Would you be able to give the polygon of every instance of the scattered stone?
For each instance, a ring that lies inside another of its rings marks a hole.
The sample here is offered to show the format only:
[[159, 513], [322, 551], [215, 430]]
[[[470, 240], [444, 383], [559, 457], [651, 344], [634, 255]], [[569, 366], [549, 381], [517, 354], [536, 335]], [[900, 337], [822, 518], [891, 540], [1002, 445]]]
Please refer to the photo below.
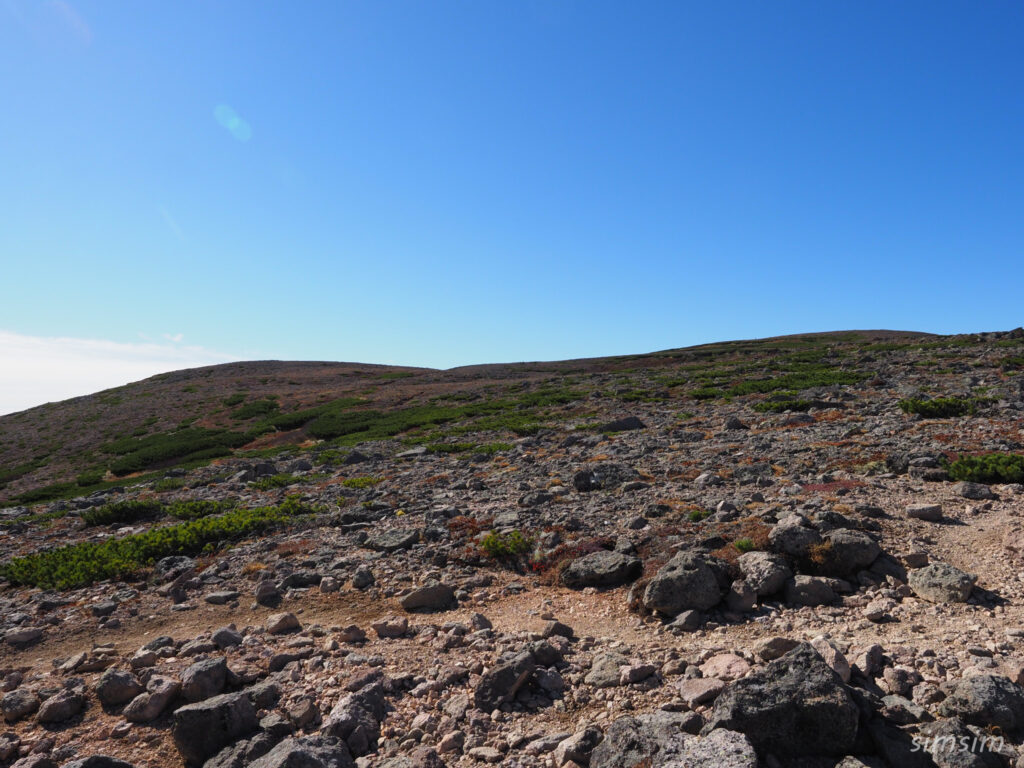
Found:
[[906, 516], [909, 518], [933, 522], [941, 519], [943, 514], [941, 505], [935, 504], [913, 504], [906, 507]]
[[562, 571], [561, 580], [565, 586], [578, 589], [588, 587], [613, 587], [628, 583], [638, 578], [644, 568], [639, 558], [619, 552], [602, 550], [575, 559]]
[[966, 602], [975, 584], [977, 577], [966, 573], [948, 564], [936, 562], [924, 567], [910, 571], [908, 575], [908, 584], [917, 596], [934, 603], [959, 603]]

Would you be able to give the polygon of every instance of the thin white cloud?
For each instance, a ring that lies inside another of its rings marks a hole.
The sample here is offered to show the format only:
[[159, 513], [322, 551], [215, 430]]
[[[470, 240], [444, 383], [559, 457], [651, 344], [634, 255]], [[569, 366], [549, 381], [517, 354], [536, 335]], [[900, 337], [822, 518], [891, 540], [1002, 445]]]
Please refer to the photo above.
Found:
[[[92, 393], [146, 378], [159, 373], [238, 360], [237, 357], [198, 346], [158, 343], [125, 343], [106, 340], [63, 337], [38, 337], [0, 330], [0, 415], [12, 413], [46, 403]], [[180, 341], [184, 336], [177, 334], [169, 338]]]
[[93, 34], [90, 26], [78, 11], [69, 3], [64, 0], [51, 0], [46, 4], [57, 16], [61, 21], [83, 44], [88, 45], [92, 42]]
[[175, 218], [167, 208], [161, 205], [158, 208], [159, 213], [168, 227], [180, 241], [185, 242], [185, 234]]

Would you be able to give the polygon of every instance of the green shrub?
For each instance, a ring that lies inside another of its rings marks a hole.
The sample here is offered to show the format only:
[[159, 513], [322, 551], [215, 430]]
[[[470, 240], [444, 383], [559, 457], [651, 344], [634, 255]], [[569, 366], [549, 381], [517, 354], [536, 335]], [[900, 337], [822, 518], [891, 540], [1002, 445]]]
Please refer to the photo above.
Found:
[[252, 440], [248, 434], [223, 430], [215, 430], [200, 428], [185, 428], [173, 432], [161, 433], [141, 438], [124, 438], [105, 445], [102, 450], [120, 457], [111, 464], [111, 472], [118, 477], [173, 462], [187, 462], [214, 458], [232, 453], [233, 449], [241, 446]]
[[1024, 483], [1024, 455], [999, 453], [992, 453], [980, 456], [968, 456], [959, 458], [948, 466], [949, 475], [953, 480], [986, 483]]
[[234, 508], [237, 503], [233, 500], [218, 501], [206, 500], [173, 501], [166, 508], [167, 513], [176, 519], [185, 520], [195, 520], [226, 512]]
[[141, 569], [151, 566], [159, 559], [173, 555], [193, 555], [214, 549], [223, 542], [232, 541], [287, 524], [295, 516], [313, 511], [292, 497], [279, 506], [236, 510], [217, 517], [208, 517], [101, 542], [83, 542], [15, 558], [0, 567], [0, 575], [12, 584], [64, 589], [80, 587], [106, 579], [125, 579], [136, 575]]
[[477, 443], [466, 442], [464, 443], [430, 443], [426, 446], [428, 450], [434, 453], [459, 453], [472, 450], [477, 447]]
[[966, 398], [950, 397], [942, 397], [928, 400], [916, 398], [901, 399], [898, 403], [900, 409], [909, 414], [918, 414], [926, 418], [943, 418], [967, 415], [973, 415], [981, 405], [991, 402], [991, 398], [977, 397]]
[[366, 476], [364, 477], [355, 477], [346, 479], [341, 483], [345, 487], [353, 489], [365, 489], [374, 486], [383, 480], [383, 478]]
[[755, 550], [755, 545], [752, 539], [748, 538], [742, 538], [732, 542], [735, 549], [742, 553], [746, 553]]
[[230, 413], [232, 420], [247, 420], [259, 416], [266, 416], [276, 413], [279, 409], [279, 405], [276, 399], [272, 398], [267, 398], [246, 403]]
[[486, 535], [480, 542], [480, 549], [488, 556], [496, 560], [513, 560], [531, 552], [533, 547], [533, 541], [518, 530], [514, 530], [506, 534], [493, 531]]
[[81, 487], [91, 486], [101, 482], [104, 476], [104, 472], [97, 470], [81, 473], [76, 479], [76, 484]]
[[285, 487], [300, 482], [302, 478], [291, 474], [282, 473], [252, 481], [252, 486], [260, 490], [270, 490]]
[[704, 520], [712, 514], [710, 510], [697, 509], [691, 511], [688, 515], [689, 521], [695, 523]]
[[806, 412], [812, 405], [811, 401], [802, 399], [788, 399], [784, 400], [772, 400], [760, 402], [753, 405], [754, 410], [760, 412], [766, 412], [781, 413], [787, 411], [795, 411]]
[[90, 509], [82, 513], [81, 517], [88, 526], [107, 525], [114, 523], [130, 523], [147, 516], [153, 515], [161, 511], [162, 506], [158, 501], [146, 500], [129, 500], [116, 502], [99, 507]]
[[186, 484], [186, 482], [183, 478], [165, 477], [154, 483], [153, 488], [154, 492], [165, 492], [183, 488]]
[[223, 400], [223, 404], [228, 407], [233, 407], [238, 405], [245, 401], [246, 397], [246, 393], [239, 392], [231, 395]]

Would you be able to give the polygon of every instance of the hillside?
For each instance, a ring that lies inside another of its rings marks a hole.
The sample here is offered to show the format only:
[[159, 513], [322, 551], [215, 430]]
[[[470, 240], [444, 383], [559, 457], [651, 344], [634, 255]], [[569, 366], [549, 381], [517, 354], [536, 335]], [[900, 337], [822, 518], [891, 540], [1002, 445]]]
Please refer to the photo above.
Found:
[[45, 768], [352, 768], [437, 768], [494, 764], [524, 768], [879, 768], [1023, 765], [1024, 749], [1024, 330], [950, 336], [888, 331], [853, 331], [731, 342], [612, 358], [473, 366], [445, 371], [338, 363], [251, 362], [184, 371], [0, 418], [0, 678], [1, 766]]
[[[579, 382], [589, 397], [606, 378], [582, 381], [593, 374], [619, 374], [606, 397], [629, 402], [648, 395], [669, 402], [688, 399], [690, 391], [730, 377], [770, 375], [795, 364], [806, 369], [850, 366], [834, 358], [865, 345], [904, 343], [931, 338], [926, 334], [868, 331], [806, 335], [790, 338], [716, 344], [635, 356], [542, 363], [479, 365], [444, 371], [344, 363], [260, 361], [217, 365], [163, 374], [132, 384], [0, 417], [0, 502], [31, 502], [89, 493], [152, 471], [180, 465], [193, 465], [236, 452], [249, 456], [269, 447], [299, 445], [320, 435], [309, 424], [326, 412], [350, 414], [503, 399], [546, 386], [560, 388]], [[150, 456], [133, 463], [137, 452], [146, 451]]]

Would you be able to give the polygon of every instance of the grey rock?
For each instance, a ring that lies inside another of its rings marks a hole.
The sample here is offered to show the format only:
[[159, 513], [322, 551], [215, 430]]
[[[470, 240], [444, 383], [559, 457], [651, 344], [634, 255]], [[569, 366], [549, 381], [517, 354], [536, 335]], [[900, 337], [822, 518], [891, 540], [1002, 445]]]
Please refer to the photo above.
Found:
[[908, 518], [934, 522], [940, 520], [943, 514], [941, 505], [935, 504], [921, 504], [912, 504], [907, 506], [905, 512]]
[[971, 500], [988, 500], [995, 499], [996, 495], [988, 485], [972, 482], [960, 482], [955, 485], [953, 489], [955, 493], [964, 498]]
[[259, 726], [255, 710], [249, 698], [244, 693], [221, 694], [201, 702], [186, 705], [175, 711], [171, 733], [176, 747], [188, 766], [198, 766], [227, 746], [257, 730]]
[[769, 533], [769, 541], [774, 550], [796, 558], [804, 558], [808, 556], [812, 548], [823, 543], [820, 534], [812, 528], [799, 516], [791, 515], [773, 527]]
[[103, 755], [94, 755], [84, 758], [74, 760], [63, 765], [62, 768], [135, 768], [133, 764], [127, 762], [119, 759]]
[[198, 702], [219, 694], [224, 690], [228, 672], [226, 658], [218, 657], [197, 662], [186, 669], [182, 676], [181, 689], [182, 696], [189, 702]]
[[725, 729], [717, 729], [703, 737], [688, 737], [672, 757], [661, 763], [662, 768], [703, 768], [710, 766], [717, 768], [758, 768], [758, 757], [750, 741], [744, 734]]
[[172, 679], [156, 676], [148, 680], [146, 687], [146, 692], [142, 693], [130, 702], [121, 714], [130, 722], [148, 722], [160, 716], [180, 690], [180, 683]]
[[580, 492], [589, 492], [597, 490], [612, 490], [627, 482], [639, 479], [638, 473], [631, 468], [621, 464], [611, 463], [601, 463], [579, 471], [573, 476], [573, 487]]
[[614, 687], [620, 685], [620, 667], [628, 665], [628, 659], [621, 654], [610, 652], [598, 653], [594, 658], [589, 671], [584, 678], [584, 682], [589, 685], [600, 688]]
[[290, 738], [281, 742], [266, 754], [250, 764], [249, 768], [354, 768], [356, 764], [344, 742], [316, 736], [298, 738]]
[[785, 599], [787, 603], [804, 606], [814, 606], [827, 605], [835, 602], [836, 596], [828, 581], [823, 578], [804, 575], [798, 575], [786, 584]]
[[628, 583], [636, 579], [642, 573], [643, 567], [639, 558], [619, 552], [601, 550], [575, 559], [562, 571], [561, 578], [563, 584], [569, 588], [600, 587], [613, 587]]
[[[961, 719], [955, 717], [924, 724], [920, 728], [920, 735], [929, 739], [927, 752], [938, 768], [1000, 768], [1005, 764], [995, 752], [999, 742], [991, 733], [976, 734], [969, 729]], [[968, 745], [968, 749], [962, 748], [964, 744]]]
[[282, 634], [298, 630], [301, 626], [299, 620], [293, 613], [287, 612], [270, 615], [265, 622], [265, 626], [268, 632], [273, 635]]
[[629, 416], [617, 419], [600, 426], [598, 431], [603, 432], [617, 432], [644, 429], [647, 426], [637, 416]]
[[352, 754], [357, 757], [368, 754], [376, 748], [380, 732], [380, 721], [385, 717], [386, 705], [382, 684], [378, 681], [366, 685], [341, 699], [331, 711], [321, 730], [322, 735], [343, 740]]
[[974, 675], [958, 681], [938, 708], [940, 715], [947, 717], [958, 717], [966, 723], [986, 727], [994, 726], [1005, 731], [1014, 731], [1024, 726], [1024, 690], [1007, 678], [999, 675]]
[[483, 675], [474, 692], [473, 698], [475, 707], [485, 712], [491, 712], [505, 702], [513, 699], [521, 686], [526, 682], [537, 668], [533, 655], [528, 652], [522, 652], [511, 660], [497, 665]]
[[41, 703], [36, 716], [37, 720], [42, 723], [58, 723], [66, 721], [79, 714], [86, 707], [86, 699], [82, 691], [75, 689], [65, 689], [47, 699]]
[[94, 689], [98, 699], [104, 706], [119, 706], [127, 703], [145, 691], [144, 686], [128, 671], [110, 668], [102, 674]]
[[457, 607], [458, 602], [453, 589], [448, 585], [441, 583], [434, 583], [417, 588], [400, 599], [401, 606], [407, 611], [422, 610], [447, 610]]
[[810, 645], [802, 644], [787, 654], [728, 686], [717, 698], [705, 733], [724, 728], [745, 734], [757, 749], [780, 755], [846, 755], [858, 739], [859, 709], [839, 677]]
[[721, 602], [723, 592], [711, 558], [700, 553], [682, 550], [660, 569], [647, 585], [642, 598], [643, 605], [649, 610], [673, 617], [687, 609], [708, 610]]
[[558, 743], [554, 751], [555, 763], [560, 766], [572, 761], [580, 765], [589, 765], [590, 757], [595, 748], [600, 744], [604, 737], [601, 729], [595, 726], [587, 726]]
[[377, 551], [386, 552], [393, 552], [408, 549], [418, 542], [420, 537], [419, 531], [414, 529], [397, 529], [378, 533], [369, 537], [364, 544], [366, 548]]
[[222, 650], [236, 646], [241, 644], [243, 637], [241, 633], [236, 629], [232, 627], [223, 627], [213, 632], [211, 638], [218, 648]]
[[959, 603], [966, 602], [978, 577], [966, 573], [946, 563], [936, 562], [919, 569], [911, 570], [908, 574], [908, 584], [917, 596], [934, 603]]
[[850, 529], [840, 528], [831, 531], [824, 536], [831, 546], [827, 566], [829, 575], [845, 577], [870, 567], [881, 553], [881, 548], [877, 542], [865, 533]]
[[741, 555], [736, 561], [746, 582], [760, 598], [776, 594], [783, 589], [788, 579], [792, 577], [792, 572], [784, 557], [780, 555], [761, 551], [752, 551]]
[[37, 711], [40, 705], [40, 700], [35, 691], [24, 687], [20, 687], [5, 694], [0, 701], [0, 708], [6, 721], [12, 723], [30, 715]]
[[[635, 717], [624, 717], [615, 721], [607, 728], [604, 738], [591, 754], [589, 768], [633, 768], [644, 761], [659, 755], [668, 744], [685, 732], [687, 714], [663, 712], [655, 712]], [[656, 760], [650, 764], [658, 765]]]

